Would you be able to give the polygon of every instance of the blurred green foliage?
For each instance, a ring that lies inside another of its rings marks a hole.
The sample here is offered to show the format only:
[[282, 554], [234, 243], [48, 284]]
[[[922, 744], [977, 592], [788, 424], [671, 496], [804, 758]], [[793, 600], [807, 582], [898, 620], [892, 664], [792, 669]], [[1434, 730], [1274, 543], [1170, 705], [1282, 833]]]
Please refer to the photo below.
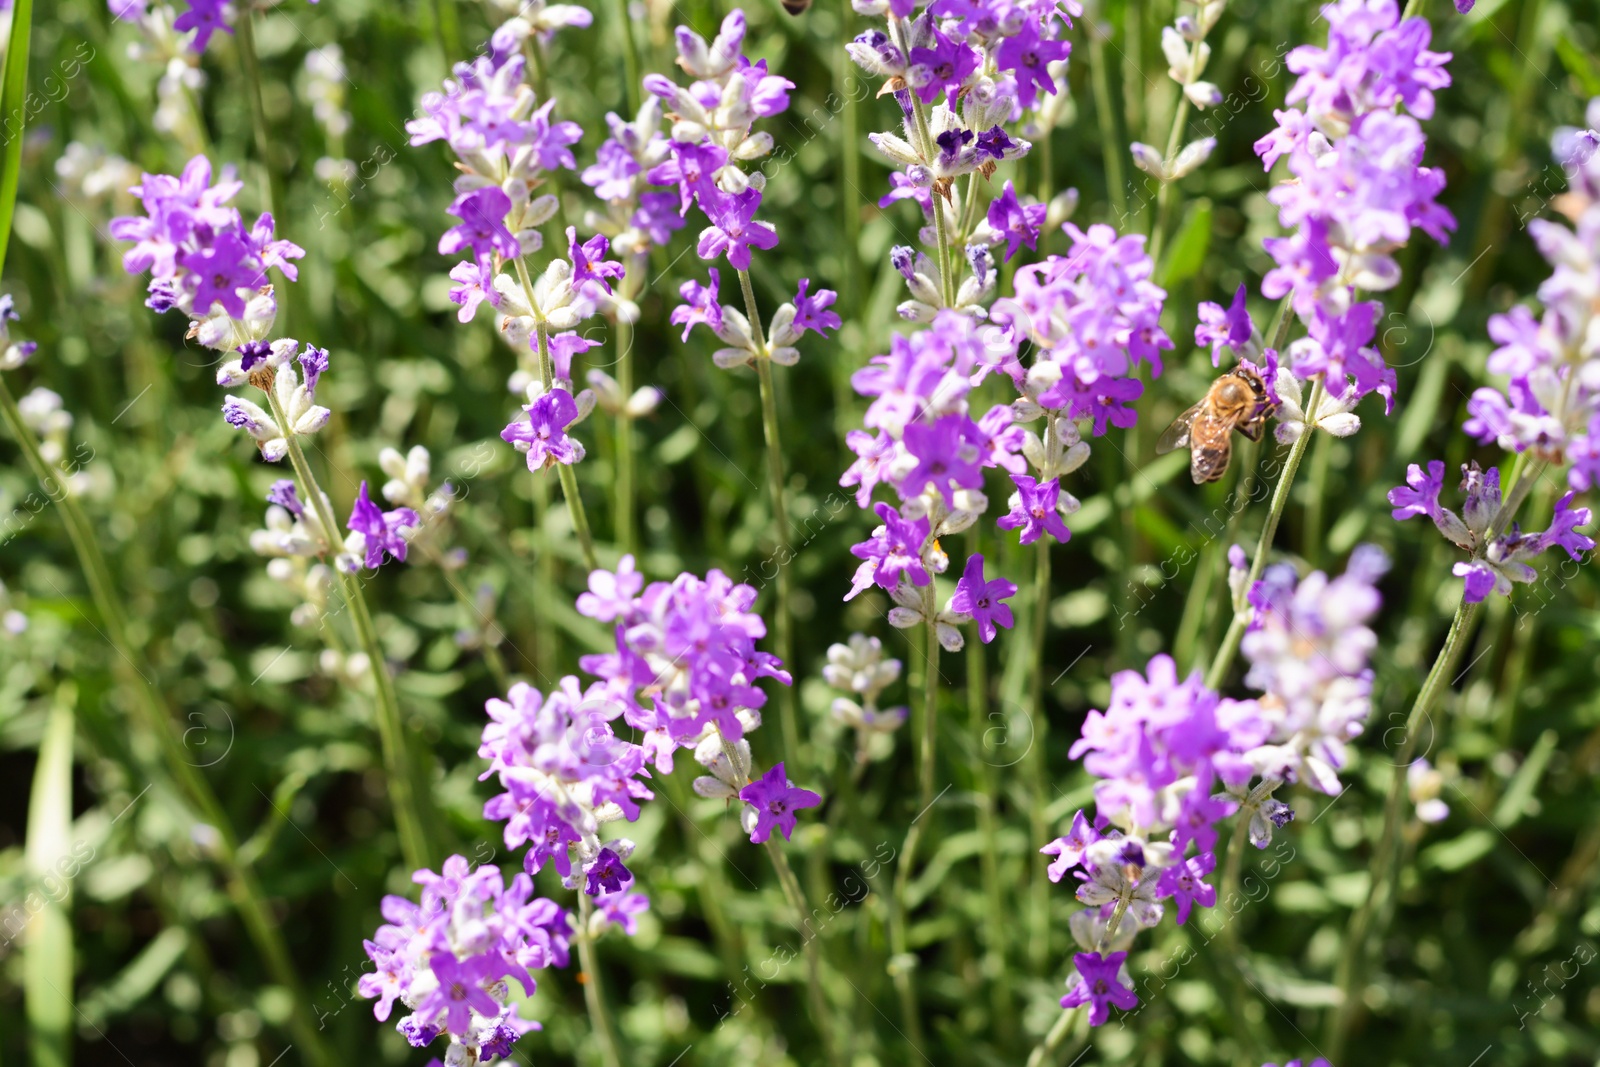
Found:
[[[794, 513], [817, 526], [796, 553], [797, 685], [809, 738], [795, 778], [836, 798], [794, 836], [795, 860], [812, 899], [842, 901], [822, 933], [829, 995], [857, 1064], [1019, 1064], [1057, 1015], [1075, 900], [1052, 886], [1053, 936], [1041, 960], [1020, 924], [1024, 885], [1042, 876], [1017, 757], [1032, 743], [1047, 746], [1052, 826], [1088, 802], [1087, 777], [1065, 750], [1115, 672], [1175, 646], [1182, 666], [1202, 661], [1221, 635], [1227, 486], [1191, 488], [1177, 456], [1153, 459], [1155, 433], [1204, 391], [1213, 369], [1189, 344], [1196, 303], [1259, 281], [1277, 224], [1253, 145], [1286, 93], [1285, 51], [1323, 38], [1315, 3], [1234, 0], [1214, 34], [1210, 76], [1230, 98], [1189, 125], [1218, 137], [1217, 154], [1182, 185], [1163, 271], [1175, 358], [1141, 400], [1137, 431], [1105, 438], [1071, 488], [1086, 504], [1058, 550], [1043, 663], [993, 647], [990, 701], [970, 708], [957, 658], [945, 659], [939, 787], [912, 897], [924, 1047], [908, 1047], [888, 974], [885, 893], [917, 792], [909, 736], [850, 789], [851, 742], [831, 728], [820, 665], [828, 644], [862, 629], [913, 663], [876, 593], [844, 605], [853, 544], [872, 524], [834, 488], [862, 409], [847, 376], [886, 345], [901, 287], [886, 250], [914, 240], [914, 208], [876, 209], [888, 172], [864, 140], [897, 112], [859, 81], [840, 48], [861, 22], [833, 0], [794, 20], [766, 1], [751, 9], [751, 50], [798, 85], [791, 110], [769, 125], [780, 147], [765, 210], [783, 240], [752, 272], [769, 312], [803, 275], [838, 290], [847, 327], [778, 376]], [[40, 352], [13, 384], [62, 395], [91, 483], [83, 500], [121, 589], [145, 663], [181, 717], [184, 744], [223, 798], [272, 901], [313, 1009], [342, 1061], [425, 1063], [353, 993], [382, 893], [411, 890], [389, 814], [369, 702], [318, 668], [318, 636], [289, 624], [289, 601], [247, 545], [275, 471], [220, 419], [209, 353], [184, 340], [177, 316], [153, 316], [104, 229], [128, 197], [68, 198], [53, 167], [70, 140], [122, 154], [145, 170], [176, 173], [187, 156], [151, 125], [157, 66], [124, 57], [132, 35], [95, 0], [65, 0], [37, 18], [30, 83], [48, 102], [30, 121], [6, 283]], [[1547, 271], [1522, 228], [1562, 187], [1546, 141], [1600, 90], [1600, 10], [1592, 0], [1481, 0], [1470, 18], [1425, 0], [1455, 80], [1426, 129], [1460, 228], [1447, 249], [1420, 238], [1403, 254], [1404, 282], [1385, 297], [1384, 354], [1400, 372], [1400, 405], [1390, 419], [1370, 400], [1357, 437], [1315, 444], [1277, 547], [1308, 567], [1338, 567], [1359, 540], [1391, 551], [1373, 712], [1345, 797], [1291, 796], [1301, 818], [1246, 868], [1251, 902], [1238, 915], [1251, 996], [1232, 997], [1208, 920], [1144, 936], [1129, 961], [1145, 1006], [1097, 1031], [1083, 1063], [1232, 1064], [1251, 1033], [1277, 1061], [1315, 1056], [1343, 932], [1365, 884], [1397, 734], [1459, 596], [1449, 547], [1424, 524], [1393, 524], [1382, 496], [1412, 461], [1499, 462], [1460, 433], [1466, 397], [1483, 378], [1487, 316], [1529, 296]], [[256, 16], [271, 145], [258, 155], [236, 41], [220, 37], [205, 57], [202, 104], [214, 160], [240, 167], [246, 212], [263, 207], [269, 166], [283, 191], [277, 229], [309, 250], [279, 330], [332, 350], [324, 400], [336, 413], [312, 451], [341, 515], [382, 447], [424, 444], [464, 498], [450, 531], [471, 558], [459, 581], [491, 588], [511, 673], [552, 680], [610, 639], [567, 607], [584, 581], [569, 525], [497, 436], [512, 409], [504, 384], [515, 362], [484, 320], [461, 327], [445, 297], [448, 262], [433, 252], [452, 178], [443, 152], [404, 143], [416, 101], [496, 25], [480, 4], [286, 0]], [[1408, 828], [1398, 896], [1346, 1064], [1600, 1064], [1600, 962], [1600, 856], [1600, 587], [1588, 567], [1548, 564], [1544, 582], [1493, 604], [1424, 748], [1446, 779], [1447, 822]], [[0, 891], [8, 919], [55, 895], [23, 853], [35, 764], [68, 684], [76, 688], [70, 884], [78, 1063], [298, 1063], [285, 1027], [291, 994], [268, 980], [170, 786], [128, 772], [129, 710], [56, 509], [26, 505], [38, 488], [10, 442], [0, 445], [1, 579], [31, 626], [0, 646]], [[682, 765], [629, 833], [652, 905], [636, 937], [602, 941], [603, 972], [630, 1064], [818, 1063], [821, 1047], [804, 1013], [801, 967], [773, 965], [795, 938], [777, 883], [722, 803], [692, 798]], [[706, 337], [682, 343], [665, 321], [680, 282], [700, 269], [682, 232], [641, 298], [636, 381], [663, 387], [668, 401], [637, 430], [642, 567], [654, 577], [714, 567], [751, 579], [770, 550], [755, 377], [713, 369]], [[483, 818], [477, 740], [494, 679], [456, 631], [476, 628], [437, 568], [420, 559], [368, 582], [408, 719], [432, 754], [435, 793], [459, 850], [476, 861], [518, 865]], [[1158, 46], [1172, 3], [1110, 0], [1099, 14], [1114, 31], [1105, 54], [1116, 114], [1098, 113], [1080, 23], [1065, 127], [1010, 175], [1031, 190], [1080, 189], [1079, 219], [1112, 220], [1101, 132], [1162, 144], [1176, 96]], [[583, 123], [582, 166], [625, 101], [614, 5], [597, 1], [594, 29], [561, 32], [550, 51], [559, 114]], [[337, 42], [349, 67], [351, 188], [330, 188], [311, 169], [327, 148], [296, 86], [309, 48]], [[536, 1063], [596, 1062], [575, 970], [542, 972], [520, 1058]], [[632, 4], [645, 70], [667, 70], [673, 23], [711, 30], [725, 6]], [[0, 1062], [24, 1062], [23, 969], [7, 929], [0, 955]], [[977, 814], [985, 774], [998, 781], [997, 878], [1018, 910], [994, 916], [983, 887]], [[578, 476], [604, 538], [613, 456], [599, 415], [578, 432], [592, 446]], [[1044, 678], [1050, 733], [1029, 738], [1019, 696], [1035, 671]], [[989, 529], [980, 546], [1020, 583], [1032, 560]], [[1153, 192], [1134, 180], [1124, 227], [1149, 231]], [[590, 191], [562, 174], [565, 218], [579, 220]], [[762, 762], [778, 758], [775, 722], [754, 740]], [[988, 922], [1002, 932], [1004, 953], [986, 951]], [[1253, 539], [1259, 505], [1234, 532]]]

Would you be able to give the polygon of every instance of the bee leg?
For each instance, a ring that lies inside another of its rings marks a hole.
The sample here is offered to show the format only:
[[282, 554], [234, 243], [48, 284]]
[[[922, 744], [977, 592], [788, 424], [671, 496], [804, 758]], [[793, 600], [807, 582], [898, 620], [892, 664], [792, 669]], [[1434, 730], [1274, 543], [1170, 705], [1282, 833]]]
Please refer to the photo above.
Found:
[[1247, 421], [1239, 424], [1237, 428], [1241, 434], [1253, 442], [1259, 442], [1262, 438], [1266, 423], [1266, 413], [1262, 413]]

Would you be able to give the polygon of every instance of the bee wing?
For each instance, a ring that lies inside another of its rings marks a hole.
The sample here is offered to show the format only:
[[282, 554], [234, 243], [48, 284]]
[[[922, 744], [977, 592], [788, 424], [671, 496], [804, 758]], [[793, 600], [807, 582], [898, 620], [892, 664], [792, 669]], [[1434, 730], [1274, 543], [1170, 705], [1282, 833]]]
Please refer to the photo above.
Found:
[[1157, 456], [1190, 445], [1190, 427], [1202, 408], [1203, 402], [1195, 404], [1179, 415], [1157, 440], [1155, 448]]

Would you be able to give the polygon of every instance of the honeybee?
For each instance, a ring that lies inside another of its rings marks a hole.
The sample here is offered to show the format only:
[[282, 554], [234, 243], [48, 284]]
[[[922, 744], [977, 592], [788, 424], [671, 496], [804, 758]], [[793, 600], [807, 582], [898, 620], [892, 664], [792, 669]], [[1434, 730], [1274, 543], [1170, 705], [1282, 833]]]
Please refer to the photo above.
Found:
[[1185, 411], [1163, 432], [1156, 445], [1156, 454], [1163, 454], [1185, 446], [1191, 450], [1191, 475], [1196, 485], [1219, 480], [1229, 467], [1232, 451], [1232, 433], [1235, 429], [1252, 441], [1260, 441], [1267, 418], [1274, 408], [1260, 377], [1253, 371], [1238, 367], [1214, 381], [1202, 400]]
[[812, 0], [780, 0], [783, 7], [788, 14], [798, 17], [811, 7]]

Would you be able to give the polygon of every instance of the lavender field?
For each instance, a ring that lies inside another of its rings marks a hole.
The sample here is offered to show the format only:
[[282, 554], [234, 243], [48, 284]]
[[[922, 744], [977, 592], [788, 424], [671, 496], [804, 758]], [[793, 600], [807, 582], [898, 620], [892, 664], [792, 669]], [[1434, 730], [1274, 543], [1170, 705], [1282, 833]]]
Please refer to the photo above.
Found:
[[1600, 1], [1585, 0], [901, 0], [402, 0], [0, 0], [0, 1064], [244, 1067], [524, 1064], [593, 1067], [1496, 1067], [1600, 1065], [1600, 583], [1592, 570], [1600, 483]]

